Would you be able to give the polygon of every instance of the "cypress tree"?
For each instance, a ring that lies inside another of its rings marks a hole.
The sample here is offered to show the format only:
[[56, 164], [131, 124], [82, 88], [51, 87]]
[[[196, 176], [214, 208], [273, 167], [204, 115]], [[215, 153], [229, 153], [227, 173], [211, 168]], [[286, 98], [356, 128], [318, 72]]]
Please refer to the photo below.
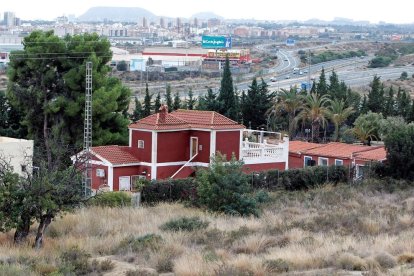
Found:
[[414, 98], [412, 101], [410, 110], [407, 120], [408, 123], [414, 122]]
[[143, 114], [142, 106], [140, 101], [135, 97], [135, 107], [133, 113], [130, 118], [131, 118], [131, 120], [135, 122], [141, 119]]
[[384, 117], [393, 116], [394, 116], [395, 112], [395, 108], [394, 91], [392, 86], [391, 86], [388, 92], [388, 94], [386, 98], [383, 113]]
[[193, 110], [196, 104], [196, 100], [193, 96], [193, 93], [191, 88], [190, 87], [188, 94], [188, 100], [186, 100], [186, 108], [189, 110]]
[[369, 110], [367, 103], [367, 97], [368, 96], [364, 95], [361, 105], [360, 110], [360, 114], [367, 114]]
[[173, 109], [173, 101], [171, 93], [171, 85], [169, 84], [167, 84], [166, 89], [166, 94], [165, 96], [166, 100], [166, 104], [168, 107], [169, 112], [171, 112]]
[[322, 68], [321, 74], [319, 78], [319, 80], [317, 84], [316, 90], [320, 97], [321, 96], [326, 95], [328, 92], [328, 87], [326, 82], [326, 78], [324, 68]]
[[222, 77], [220, 91], [218, 96], [218, 100], [221, 106], [219, 113], [234, 120], [238, 119], [237, 118], [237, 113], [235, 109], [236, 105], [236, 99], [233, 86], [233, 81], [230, 69], [230, 65], [229, 60], [227, 55], [226, 59]]
[[154, 107], [154, 113], [158, 113], [161, 106], [161, 96], [159, 91], [155, 100]]
[[177, 91], [174, 96], [173, 106], [173, 110], [177, 110], [181, 108], [181, 101], [179, 95], [179, 94]]
[[380, 81], [380, 77], [376, 76], [374, 76], [373, 80], [370, 85], [371, 89], [368, 94], [367, 103], [368, 110], [369, 110], [375, 113], [379, 113], [383, 111], [384, 95], [384, 91], [383, 86]]
[[152, 95], [149, 94], [148, 83], [146, 83], [145, 95], [144, 100], [144, 106], [143, 117], [147, 117], [147, 116], [151, 115], [152, 105], [151, 107]]

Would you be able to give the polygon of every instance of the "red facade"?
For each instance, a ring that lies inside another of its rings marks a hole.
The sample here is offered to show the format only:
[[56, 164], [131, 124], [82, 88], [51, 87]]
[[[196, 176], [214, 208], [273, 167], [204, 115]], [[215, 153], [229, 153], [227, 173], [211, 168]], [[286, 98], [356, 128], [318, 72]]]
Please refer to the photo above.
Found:
[[[135, 149], [137, 154], [143, 162], [151, 162], [152, 142], [152, 132], [147, 131], [133, 130], [132, 131], [131, 144], [131, 148]], [[140, 140], [144, 141], [144, 147], [142, 148], [138, 148], [138, 140]]]
[[[226, 155], [227, 159], [230, 160], [234, 152], [236, 159], [239, 159], [240, 143], [240, 132], [238, 131], [217, 131], [216, 136], [216, 151]], [[239, 142], [234, 142], [232, 141], [237, 141]]]

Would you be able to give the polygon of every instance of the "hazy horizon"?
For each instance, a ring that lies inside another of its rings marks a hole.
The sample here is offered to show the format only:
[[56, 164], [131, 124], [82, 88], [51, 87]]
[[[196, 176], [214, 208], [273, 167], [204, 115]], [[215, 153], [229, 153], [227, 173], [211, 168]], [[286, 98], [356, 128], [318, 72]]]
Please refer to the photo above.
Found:
[[278, 21], [283, 20], [294, 20], [303, 21], [311, 19], [317, 19], [330, 21], [336, 18], [345, 18], [357, 21], [368, 21], [372, 23], [384, 22], [400, 24], [414, 23], [410, 5], [404, 0], [394, 0], [391, 7], [389, 2], [381, 2], [370, 0], [365, 1], [349, 0], [341, 4], [333, 3], [333, 1], [317, 0], [310, 1], [302, 0], [280, 2], [260, 0], [252, 1], [250, 5], [234, 0], [223, 1], [217, 0], [209, 0], [209, 2], [184, 0], [167, 1], [157, 0], [148, 1], [136, 0], [125, 0], [121, 1], [109, 0], [92, 0], [86, 1], [74, 0], [65, 2], [61, 1], [43, 0], [36, 1], [6, 0], [0, 10], [2, 17], [5, 11], [15, 12], [17, 16], [24, 20], [30, 20], [39, 19], [52, 20], [59, 16], [73, 14], [77, 17], [86, 12], [89, 8], [98, 6], [115, 7], [139, 7], [147, 10], [158, 16], [190, 18], [193, 14], [201, 12], [212, 12], [227, 19], [249, 19]]

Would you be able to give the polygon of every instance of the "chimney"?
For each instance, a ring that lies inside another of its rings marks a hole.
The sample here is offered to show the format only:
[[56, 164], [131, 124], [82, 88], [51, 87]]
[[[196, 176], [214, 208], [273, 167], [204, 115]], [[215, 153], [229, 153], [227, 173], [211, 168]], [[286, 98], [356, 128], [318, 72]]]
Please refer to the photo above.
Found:
[[168, 111], [168, 106], [166, 105], [161, 105], [160, 109], [158, 110], [160, 111], [159, 114], [159, 118], [158, 123], [164, 123], [166, 122], [166, 118]]

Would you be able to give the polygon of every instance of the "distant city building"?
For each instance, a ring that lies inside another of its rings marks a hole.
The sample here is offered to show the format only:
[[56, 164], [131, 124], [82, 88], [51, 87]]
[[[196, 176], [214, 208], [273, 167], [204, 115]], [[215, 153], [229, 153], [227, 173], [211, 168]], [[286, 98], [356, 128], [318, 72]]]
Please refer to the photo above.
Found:
[[161, 28], [165, 28], [165, 20], [162, 16], [160, 19], [160, 26]]
[[64, 16], [61, 16], [56, 18], [56, 23], [59, 24], [67, 24], [69, 21], [68, 17]]
[[194, 27], [196, 27], [197, 28], [199, 23], [197, 18], [195, 16], [194, 21]]
[[208, 28], [212, 28], [220, 26], [221, 22], [219, 19], [215, 18], [210, 18], [212, 19], [208, 19], [207, 26], [208, 24]]
[[15, 26], [15, 13], [13, 12], [4, 12], [4, 23], [7, 27], [11, 27]]
[[143, 28], [147, 28], [148, 27], [148, 23], [146, 17], [143, 17], [142, 22], [142, 26]]
[[178, 30], [179, 33], [180, 31], [180, 30], [182, 23], [181, 18], [178, 17], [176, 20], [176, 26]]

